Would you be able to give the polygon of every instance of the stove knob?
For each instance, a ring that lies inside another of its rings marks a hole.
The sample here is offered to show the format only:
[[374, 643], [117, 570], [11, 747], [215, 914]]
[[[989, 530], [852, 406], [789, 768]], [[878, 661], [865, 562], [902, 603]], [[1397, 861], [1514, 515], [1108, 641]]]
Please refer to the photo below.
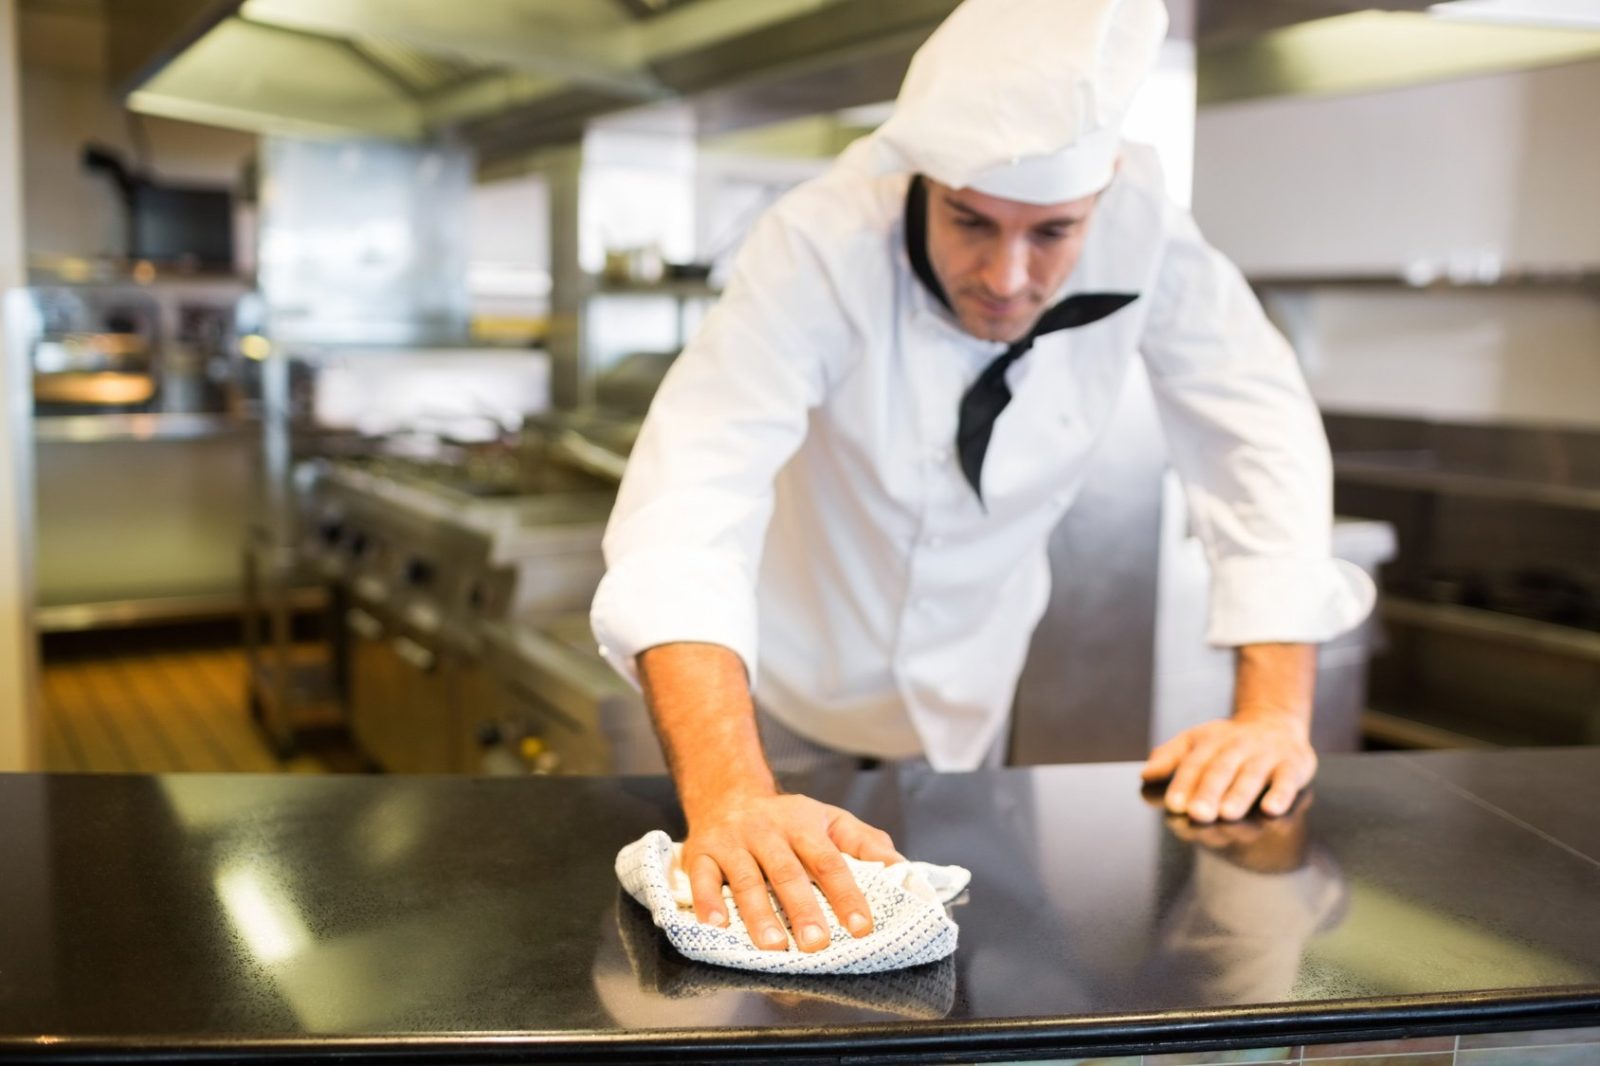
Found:
[[480, 748], [492, 748], [500, 745], [503, 741], [502, 729], [499, 723], [493, 722], [483, 722], [477, 727], [476, 738]]
[[405, 580], [410, 584], [417, 587], [422, 587], [431, 584], [434, 578], [435, 570], [434, 566], [425, 560], [419, 559], [411, 559], [407, 564], [405, 571]]
[[361, 532], [356, 532], [349, 538], [349, 551], [352, 556], [359, 558], [367, 552], [370, 543], [367, 535]]
[[326, 520], [318, 525], [318, 534], [322, 542], [329, 547], [336, 545], [343, 535], [344, 528], [342, 523], [336, 520]]

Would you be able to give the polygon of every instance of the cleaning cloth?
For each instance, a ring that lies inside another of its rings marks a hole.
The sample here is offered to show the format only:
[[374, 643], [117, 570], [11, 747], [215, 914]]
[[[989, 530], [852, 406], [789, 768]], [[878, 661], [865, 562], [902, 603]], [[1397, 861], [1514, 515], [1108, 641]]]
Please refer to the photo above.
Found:
[[[957, 898], [969, 884], [971, 873], [962, 867], [913, 862], [887, 864], [844, 857], [858, 886], [865, 897], [874, 922], [873, 932], [858, 938], [850, 935], [819, 890], [812, 886], [832, 936], [828, 947], [813, 953], [800, 952], [791, 935], [787, 951], [764, 950], [755, 945], [726, 886], [723, 891], [729, 922], [725, 928], [700, 923], [695, 915], [688, 876], [681, 863], [682, 847], [658, 829], [619, 851], [615, 868], [623, 889], [650, 912], [652, 919], [679, 953], [694, 960], [737, 969], [780, 974], [868, 974], [922, 965], [950, 956], [956, 950], [958, 928], [944, 906]], [[783, 913], [774, 898], [774, 911]]]

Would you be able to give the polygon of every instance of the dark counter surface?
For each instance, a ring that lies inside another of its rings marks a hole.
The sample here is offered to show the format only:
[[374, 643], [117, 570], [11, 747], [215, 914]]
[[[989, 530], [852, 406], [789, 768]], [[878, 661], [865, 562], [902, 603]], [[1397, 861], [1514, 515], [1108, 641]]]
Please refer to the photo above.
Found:
[[974, 869], [955, 957], [923, 969], [869, 977], [774, 979], [681, 961], [614, 882], [615, 850], [652, 827], [682, 832], [669, 784], [661, 779], [0, 775], [0, 1056], [268, 1057], [297, 1053], [403, 1058], [607, 1060], [840, 1057], [870, 1061], [1019, 1058], [1292, 1043], [1468, 1031], [1600, 1024], [1600, 748], [1533, 752], [1329, 757], [1313, 790], [1287, 818], [1210, 829], [1167, 820], [1126, 764], [939, 775], [898, 771], [794, 783], [883, 825], [910, 856]]

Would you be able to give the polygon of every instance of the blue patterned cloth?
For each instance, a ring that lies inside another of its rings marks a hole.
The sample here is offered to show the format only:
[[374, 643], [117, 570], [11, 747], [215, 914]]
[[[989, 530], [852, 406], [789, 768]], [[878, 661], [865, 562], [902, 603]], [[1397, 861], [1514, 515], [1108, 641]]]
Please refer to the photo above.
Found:
[[820, 892], [813, 887], [832, 936], [829, 946], [808, 954], [797, 949], [791, 932], [788, 951], [763, 950], [754, 944], [725, 885], [723, 893], [729, 916], [729, 926], [718, 927], [698, 922], [679, 859], [682, 848], [661, 831], [653, 831], [619, 851], [615, 870], [625, 891], [648, 910], [673, 947], [689, 959], [737, 969], [780, 974], [866, 974], [917, 966], [943, 959], [956, 950], [958, 929], [945, 907], [966, 889], [971, 875], [965, 868], [911, 862], [888, 865], [845, 857], [874, 917], [874, 930], [862, 938], [851, 937]]

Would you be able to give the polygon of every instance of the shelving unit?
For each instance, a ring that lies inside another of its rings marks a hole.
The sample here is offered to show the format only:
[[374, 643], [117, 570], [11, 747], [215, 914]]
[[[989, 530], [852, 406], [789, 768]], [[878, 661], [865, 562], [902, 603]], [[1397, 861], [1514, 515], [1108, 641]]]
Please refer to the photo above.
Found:
[[720, 296], [720, 291], [705, 280], [679, 279], [666, 279], [652, 283], [611, 280], [602, 277], [595, 280], [590, 297], [619, 297], [668, 298], [675, 302], [677, 319], [676, 326], [676, 346], [680, 351], [688, 340], [688, 306], [695, 301], [713, 301]]
[[1391, 651], [1374, 659], [1371, 711], [1362, 724], [1369, 738], [1388, 745], [1420, 747], [1600, 742], [1600, 636], [1590, 595], [1600, 591], [1600, 541], [1600, 474], [1595, 441], [1580, 431], [1531, 426], [1480, 427], [1398, 423], [1334, 422], [1330, 430], [1340, 448], [1333, 459], [1340, 511], [1394, 521], [1403, 546], [1378, 607]]

